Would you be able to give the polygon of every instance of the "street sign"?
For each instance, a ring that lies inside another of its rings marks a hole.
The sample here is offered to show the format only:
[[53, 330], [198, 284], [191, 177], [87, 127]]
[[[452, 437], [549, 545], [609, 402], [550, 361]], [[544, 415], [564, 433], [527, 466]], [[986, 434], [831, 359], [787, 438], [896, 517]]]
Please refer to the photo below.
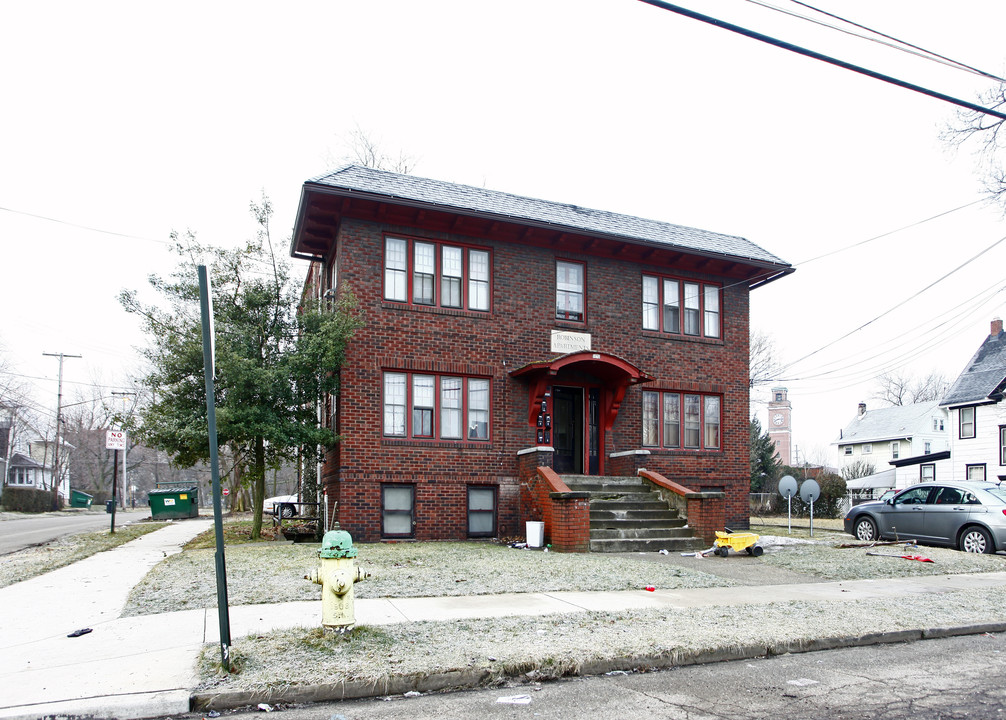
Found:
[[113, 450], [126, 450], [127, 446], [126, 441], [126, 432], [119, 430], [108, 430], [106, 433], [106, 449]]
[[229, 496], [229, 488], [223, 488], [222, 491], [223, 496]]

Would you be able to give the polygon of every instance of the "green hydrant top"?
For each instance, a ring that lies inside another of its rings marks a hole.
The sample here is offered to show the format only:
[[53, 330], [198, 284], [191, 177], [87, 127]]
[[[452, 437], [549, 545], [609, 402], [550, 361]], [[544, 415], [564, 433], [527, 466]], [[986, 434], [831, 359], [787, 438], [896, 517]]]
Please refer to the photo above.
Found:
[[341, 530], [334, 530], [325, 533], [319, 553], [319, 558], [352, 558], [357, 556], [357, 550], [353, 545], [351, 536], [349, 532]]

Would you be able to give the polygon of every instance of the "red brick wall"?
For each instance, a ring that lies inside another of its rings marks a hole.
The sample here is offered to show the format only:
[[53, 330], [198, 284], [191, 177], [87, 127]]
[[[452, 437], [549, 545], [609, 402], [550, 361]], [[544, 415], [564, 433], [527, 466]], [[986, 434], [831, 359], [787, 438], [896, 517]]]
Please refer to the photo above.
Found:
[[[722, 303], [723, 341], [671, 338], [641, 330], [641, 273], [645, 271], [718, 282], [721, 278], [683, 273], [672, 267], [651, 267], [599, 256], [562, 252], [559, 257], [586, 262], [586, 323], [554, 321], [555, 251], [550, 248], [495, 242], [347, 219], [341, 224], [337, 243], [340, 287], [350, 287], [359, 300], [365, 322], [348, 347], [339, 406], [342, 440], [339, 454], [330, 453], [324, 475], [331, 499], [338, 498], [341, 526], [362, 542], [380, 539], [380, 483], [411, 483], [416, 485], [416, 539], [457, 539], [466, 537], [466, 484], [488, 484], [498, 487], [498, 534], [522, 536], [525, 509], [521, 510], [517, 450], [535, 445], [535, 430], [528, 425], [528, 387], [507, 374], [516, 367], [557, 355], [550, 351], [550, 329], [561, 328], [591, 333], [593, 350], [619, 356], [658, 379], [649, 388], [722, 394], [722, 450], [710, 452], [652, 450], [644, 465], [695, 490], [724, 490], [727, 522], [736, 528], [748, 527], [748, 290], [744, 284], [724, 283]], [[383, 301], [383, 232], [487, 247], [492, 253], [491, 313], [407, 308]], [[487, 443], [400, 440], [382, 437], [382, 369], [485, 376], [491, 378], [491, 440]], [[641, 389], [636, 385], [627, 391], [616, 422], [604, 438], [604, 454], [641, 448]]]

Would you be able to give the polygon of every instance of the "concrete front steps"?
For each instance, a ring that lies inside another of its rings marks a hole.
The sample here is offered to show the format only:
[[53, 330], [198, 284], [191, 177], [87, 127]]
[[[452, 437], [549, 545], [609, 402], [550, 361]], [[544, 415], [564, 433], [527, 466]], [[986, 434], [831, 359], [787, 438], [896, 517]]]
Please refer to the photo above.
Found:
[[706, 549], [701, 539], [693, 537], [690, 529], [685, 527], [686, 521], [679, 517], [677, 510], [669, 508], [652, 485], [641, 478], [631, 477], [572, 476], [568, 475], [561, 477], [571, 490], [590, 493], [590, 552], [651, 552], [665, 549], [672, 553]]

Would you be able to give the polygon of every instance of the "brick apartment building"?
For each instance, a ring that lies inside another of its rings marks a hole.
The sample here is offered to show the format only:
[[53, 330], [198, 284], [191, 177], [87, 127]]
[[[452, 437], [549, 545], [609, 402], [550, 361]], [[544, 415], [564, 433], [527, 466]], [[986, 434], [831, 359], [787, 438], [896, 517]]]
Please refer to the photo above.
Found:
[[326, 416], [343, 439], [327, 455], [322, 471], [323, 487], [341, 525], [361, 542], [395, 538], [442, 539], [522, 535], [529, 510], [521, 495], [522, 464], [550, 465], [556, 473], [574, 475], [633, 475], [642, 467], [697, 492], [725, 492], [725, 520], [733, 527], [747, 527], [749, 475], [748, 365], [749, 291], [794, 271], [788, 264], [745, 239], [628, 216], [352, 165], [304, 183], [290, 254], [311, 261], [303, 301], [316, 303], [350, 288], [358, 299], [364, 322], [348, 346], [338, 399], [328, 399]]

